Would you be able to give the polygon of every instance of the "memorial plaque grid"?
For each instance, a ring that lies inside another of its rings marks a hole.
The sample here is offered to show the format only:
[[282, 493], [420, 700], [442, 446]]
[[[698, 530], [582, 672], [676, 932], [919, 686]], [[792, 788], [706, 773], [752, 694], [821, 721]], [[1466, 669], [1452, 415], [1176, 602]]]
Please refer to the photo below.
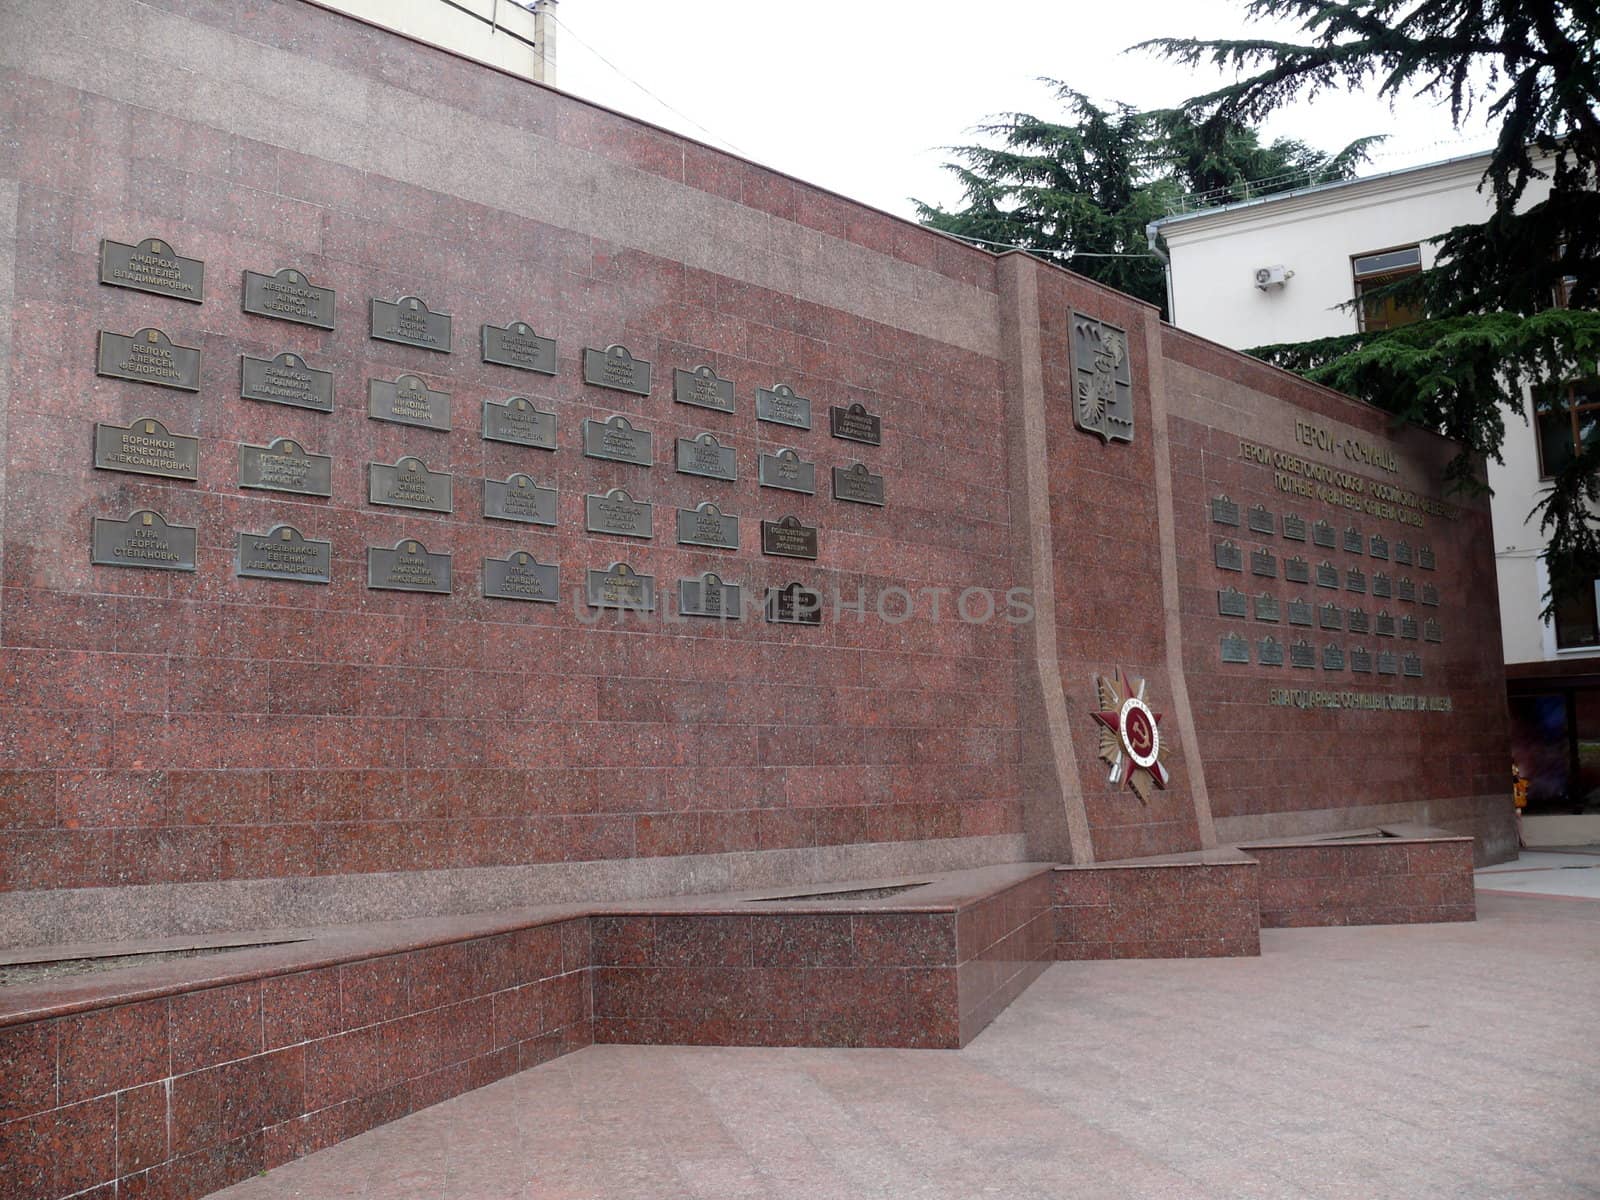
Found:
[[865, 464], [856, 463], [846, 467], [833, 467], [832, 472], [833, 495], [836, 500], [879, 507], [885, 506], [885, 484], [883, 476], [870, 473]]
[[1298, 555], [1284, 561], [1284, 579], [1290, 582], [1309, 583], [1311, 578], [1309, 562]]
[[1351, 672], [1367, 674], [1372, 673], [1372, 659], [1370, 651], [1361, 646], [1352, 646], [1349, 652], [1349, 664]]
[[1376, 598], [1392, 598], [1392, 587], [1390, 578], [1385, 572], [1375, 572], [1371, 581], [1371, 595]]
[[1370, 557], [1388, 561], [1389, 555], [1388, 541], [1380, 535], [1374, 533], [1369, 540], [1368, 551]]
[[1254, 576], [1269, 578], [1277, 578], [1277, 560], [1270, 550], [1264, 549], [1252, 549], [1250, 557], [1250, 573]]
[[1345, 656], [1340, 646], [1336, 643], [1330, 643], [1324, 647], [1322, 655], [1322, 670], [1327, 671], [1343, 671], [1345, 664]]
[[1367, 590], [1367, 580], [1365, 575], [1359, 568], [1351, 567], [1346, 571], [1346, 590], [1352, 593], [1365, 594]]
[[332, 456], [311, 454], [293, 438], [276, 438], [265, 447], [246, 444], [239, 445], [239, 487], [246, 488], [325, 497], [331, 496]]
[[1296, 514], [1284, 513], [1282, 517], [1282, 531], [1284, 539], [1303, 542], [1307, 540], [1307, 530], [1304, 518]]
[[1435, 569], [1435, 555], [1431, 545], [1422, 545], [1417, 552], [1417, 566], [1421, 569], [1431, 571]]
[[739, 519], [736, 515], [725, 515], [715, 503], [706, 500], [693, 509], [677, 509], [676, 529], [677, 544], [720, 549], [738, 550], [740, 544]]
[[688, 475], [734, 482], [737, 478], [737, 457], [734, 448], [723, 446], [712, 433], [702, 433], [691, 439], [679, 438], [676, 442], [676, 471]]
[[1430, 618], [1423, 623], [1423, 640], [1430, 643], [1442, 643], [1442, 628], [1437, 620]]
[[1411, 577], [1401, 577], [1395, 581], [1395, 599], [1410, 602], [1415, 600], [1415, 585]]
[[1290, 626], [1311, 626], [1313, 622], [1313, 609], [1310, 603], [1300, 598], [1292, 598], [1287, 605], [1287, 621]]
[[1342, 630], [1344, 625], [1344, 610], [1337, 604], [1329, 603], [1318, 607], [1318, 624], [1320, 628], [1330, 630]]
[[1374, 619], [1374, 632], [1377, 637], [1395, 637], [1395, 617], [1385, 610], [1379, 612]]
[[1337, 568], [1330, 561], [1324, 560], [1316, 566], [1316, 586], [1320, 588], [1337, 589], [1340, 585], [1340, 580]]
[[1412, 565], [1412, 551], [1408, 542], [1401, 540], [1394, 543], [1392, 550], [1394, 563], [1398, 565]]
[[604, 422], [586, 418], [582, 423], [583, 454], [587, 457], [648, 467], [653, 465], [653, 434], [650, 430], [636, 429], [625, 416], [615, 415]]
[[806, 526], [793, 516], [786, 516], [777, 521], [761, 521], [762, 553], [771, 556], [816, 560], [819, 554], [818, 528]]
[[451, 427], [451, 394], [430, 388], [424, 380], [414, 374], [403, 374], [392, 381], [376, 379], [369, 380], [368, 416], [375, 420], [438, 431], [449, 431]]
[[769, 623], [820, 626], [822, 622], [822, 596], [814, 590], [795, 582], [781, 587], [767, 588], [765, 604], [765, 618]]
[[1346, 528], [1343, 533], [1343, 550], [1349, 553], [1362, 554], [1364, 547], [1363, 535], [1358, 528], [1352, 526]]
[[1312, 541], [1316, 546], [1324, 548], [1334, 548], [1336, 544], [1336, 537], [1334, 527], [1324, 520], [1318, 520], [1314, 525], [1312, 531]]
[[404, 456], [394, 464], [368, 463], [369, 503], [376, 505], [448, 513], [453, 511], [453, 476], [448, 473], [430, 471], [423, 461], [413, 456]]
[[1402, 664], [1402, 671], [1404, 676], [1410, 678], [1423, 678], [1423, 665], [1419, 656], [1415, 654], [1408, 654], [1403, 657]]
[[1431, 584], [1424, 584], [1421, 589], [1421, 604], [1425, 606], [1438, 606], [1439, 602], [1439, 594], [1435, 585]]
[[873, 446], [882, 446], [881, 417], [870, 413], [861, 403], [855, 402], [846, 407], [834, 406], [830, 408], [830, 432], [832, 437]]
[[1347, 617], [1347, 628], [1350, 633], [1357, 634], [1365, 634], [1370, 632], [1371, 626], [1371, 618], [1361, 607], [1349, 609]]
[[682, 615], [727, 620], [741, 620], [743, 615], [742, 585], [723, 581], [716, 573], [708, 572], [694, 579], [682, 579], [679, 583], [679, 611]]
[[483, 482], [483, 514], [486, 518], [554, 527], [557, 523], [559, 497], [557, 489], [541, 487], [526, 473], [514, 473], [504, 480], [485, 478]]
[[1290, 664], [1292, 668], [1301, 669], [1315, 669], [1317, 664], [1315, 647], [1309, 642], [1304, 639], [1298, 639], [1290, 646]]
[[1377, 674], [1392, 676], [1397, 675], [1397, 660], [1395, 655], [1392, 651], [1384, 650], [1377, 654]]
[[585, 497], [586, 531], [642, 539], [653, 539], [653, 506], [650, 502], [634, 500], [625, 489], [611, 489], [603, 495], [591, 494]]
[[760, 454], [758, 460], [758, 479], [760, 486], [811, 495], [815, 495], [815, 464], [801, 459], [795, 450], [784, 447], [774, 454]]

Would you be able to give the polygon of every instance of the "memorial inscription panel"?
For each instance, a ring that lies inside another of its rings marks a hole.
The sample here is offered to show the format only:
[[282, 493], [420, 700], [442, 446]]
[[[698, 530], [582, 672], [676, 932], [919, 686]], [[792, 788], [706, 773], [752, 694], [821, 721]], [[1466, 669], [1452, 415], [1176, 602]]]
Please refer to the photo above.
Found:
[[190, 572], [196, 570], [197, 529], [193, 526], [169, 525], [161, 515], [150, 510], [137, 510], [125, 520], [98, 517], [93, 519], [91, 545], [91, 562], [97, 565]]
[[1217, 591], [1218, 615], [1223, 616], [1245, 618], [1248, 613], [1248, 599], [1245, 594], [1232, 587]]
[[1249, 664], [1250, 660], [1248, 640], [1236, 633], [1229, 633], [1221, 636], [1220, 641], [1220, 656], [1223, 663]]
[[394, 464], [369, 463], [369, 500], [372, 504], [448, 513], [453, 511], [453, 476], [448, 473], [430, 471], [422, 460], [406, 455]]
[[885, 505], [885, 484], [883, 476], [870, 473], [865, 464], [856, 463], [846, 467], [833, 467], [832, 472], [833, 494], [835, 500], [881, 507]]
[[1213, 523], [1237, 528], [1240, 524], [1240, 512], [1238, 504], [1224, 494], [1211, 498], [1210, 505], [1211, 519]]
[[370, 302], [371, 338], [415, 347], [440, 353], [452, 353], [453, 319], [449, 314], [432, 312], [424, 302], [415, 296], [403, 296], [394, 303], [374, 298]]
[[515, 552], [504, 558], [484, 558], [482, 588], [484, 597], [530, 602], [555, 604], [559, 602], [559, 565], [540, 563], [535, 556], [525, 552]]
[[171, 434], [161, 421], [141, 417], [125, 427], [107, 423], [95, 423], [93, 466], [100, 469], [191, 481], [198, 479], [199, 438]]
[[369, 417], [376, 420], [441, 431], [449, 431], [451, 427], [450, 393], [433, 390], [418, 375], [404, 374], [393, 381], [374, 379], [369, 381]]
[[586, 531], [645, 539], [653, 538], [653, 507], [651, 503], [632, 499], [625, 489], [612, 489], [603, 495], [589, 494], [586, 498]]
[[193, 392], [200, 391], [200, 349], [175, 345], [161, 330], [146, 327], [129, 336], [102, 330], [99, 335], [97, 375]]
[[1254, 620], [1261, 622], [1276, 623], [1280, 621], [1281, 615], [1281, 609], [1277, 598], [1267, 593], [1263, 592], [1254, 597], [1253, 608]]
[[503, 480], [485, 478], [484, 483], [483, 514], [486, 518], [549, 526], [557, 524], [558, 489], [541, 487], [527, 474], [516, 473]]
[[616, 415], [603, 422], [590, 419], [582, 421], [582, 438], [585, 457], [628, 463], [649, 467], [653, 462], [653, 434], [647, 430], [636, 430], [625, 416]]
[[855, 402], [847, 406], [830, 406], [830, 432], [833, 437], [874, 446], [882, 446], [881, 417], [870, 413], [861, 403]]
[[239, 484], [241, 488], [258, 489], [325, 497], [331, 496], [332, 456], [310, 454], [297, 441], [287, 438], [277, 438], [264, 447], [241, 443], [239, 449]]
[[482, 410], [481, 436], [485, 440], [514, 444], [548, 450], [556, 450], [556, 413], [539, 410], [528, 397], [515, 396], [503, 401], [484, 400]]
[[378, 590], [393, 590], [439, 594], [449, 594], [452, 590], [452, 556], [446, 553], [429, 553], [421, 542], [414, 539], [403, 539], [392, 548], [368, 547], [368, 588]]
[[1307, 540], [1307, 528], [1304, 518], [1296, 514], [1286, 513], [1282, 515], [1282, 532], [1285, 539], [1303, 542]]
[[1258, 661], [1260, 665], [1280, 667], [1284, 664], [1284, 654], [1283, 645], [1273, 637], [1268, 636], [1258, 641]]
[[679, 473], [727, 481], [737, 480], [737, 467], [736, 454], [733, 448], [723, 446], [713, 434], [703, 433], [691, 439], [679, 438], [676, 442], [676, 469]]
[[557, 342], [552, 338], [539, 336], [525, 321], [515, 321], [505, 327], [483, 324], [480, 329], [480, 345], [482, 361], [487, 364], [504, 366], [551, 376], [558, 374]]
[[760, 421], [808, 430], [812, 428], [811, 401], [796, 394], [788, 384], [782, 384], [770, 389], [758, 388], [756, 394], [756, 416]]
[[638, 573], [625, 563], [617, 562], [604, 569], [589, 569], [586, 575], [586, 602], [591, 607], [602, 609], [617, 609], [631, 611], [655, 611], [655, 580], [653, 576]]
[[811, 495], [815, 495], [815, 464], [801, 459], [796, 451], [785, 447], [774, 454], [760, 454], [758, 460], [758, 478], [760, 486]]
[[243, 355], [241, 359], [241, 397], [248, 399], [326, 412], [333, 409], [333, 372], [310, 368], [301, 356], [291, 352], [286, 352], [268, 360]]
[[724, 515], [716, 504], [708, 501], [702, 503], [692, 510], [678, 509], [677, 514], [677, 544], [724, 549], [738, 549], [740, 544], [739, 519], [736, 515]]
[[583, 354], [583, 377], [586, 384], [647, 396], [650, 392], [652, 363], [635, 357], [623, 346], [612, 343], [603, 350], [585, 348]]
[[765, 604], [765, 617], [769, 623], [819, 626], [822, 622], [822, 611], [823, 603], [821, 594], [796, 582], [784, 586], [767, 588]]
[[99, 280], [102, 284], [141, 291], [197, 303], [203, 302], [204, 280], [204, 264], [201, 260], [183, 257], [164, 239], [146, 238], [135, 246], [106, 238], [100, 242]]
[[1271, 578], [1277, 578], [1277, 559], [1269, 549], [1253, 549], [1250, 554], [1250, 568], [1251, 574], [1258, 577]]
[[239, 577], [272, 579], [317, 584], [329, 584], [331, 580], [332, 546], [330, 541], [307, 539], [292, 525], [278, 525], [263, 535], [239, 531], [236, 536], [235, 572]]
[[334, 290], [314, 285], [303, 271], [293, 268], [284, 268], [271, 275], [245, 270], [243, 274], [243, 312], [332, 331], [335, 327], [336, 296]]
[[674, 402], [731, 414], [735, 411], [735, 386], [733, 381], [720, 378], [710, 366], [700, 364], [691, 371], [680, 369], [674, 371]]
[[1247, 518], [1247, 526], [1250, 531], [1270, 536], [1275, 532], [1276, 524], [1274, 514], [1262, 505], [1253, 505], [1248, 511]]
[[818, 528], [805, 526], [796, 517], [786, 516], [777, 521], [761, 521], [762, 553], [772, 556], [797, 558], [813, 560], [819, 558]]
[[1214, 559], [1216, 567], [1223, 570], [1238, 572], [1243, 572], [1243, 557], [1241, 548], [1227, 539], [1214, 544]]
[[682, 579], [679, 583], [679, 610], [681, 615], [733, 620], [742, 619], [742, 588], [740, 584], [724, 582], [716, 573], [708, 572], [694, 579]]

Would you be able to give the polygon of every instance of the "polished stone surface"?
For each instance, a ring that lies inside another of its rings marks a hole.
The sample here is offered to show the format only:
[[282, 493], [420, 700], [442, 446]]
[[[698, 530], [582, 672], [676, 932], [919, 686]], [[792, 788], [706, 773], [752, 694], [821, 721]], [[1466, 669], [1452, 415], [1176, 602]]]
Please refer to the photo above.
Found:
[[1600, 1074], [1591, 1000], [1600, 984], [1600, 904], [1483, 893], [1476, 924], [1263, 931], [1261, 958], [1057, 964], [964, 1052], [594, 1047], [444, 1103], [220, 1193], [232, 1200], [639, 1198], [803, 1197], [816, 1198], [1023, 1196], [1217, 1198], [1593, 1198], [1600, 1175], [1600, 1122], [1591, 1103]]

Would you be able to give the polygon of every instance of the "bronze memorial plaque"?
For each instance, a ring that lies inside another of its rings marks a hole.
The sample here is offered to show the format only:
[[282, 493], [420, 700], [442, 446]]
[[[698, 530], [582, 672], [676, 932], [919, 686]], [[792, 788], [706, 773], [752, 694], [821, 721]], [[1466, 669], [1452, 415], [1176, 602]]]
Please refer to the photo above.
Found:
[[1262, 534], [1269, 537], [1274, 534], [1276, 527], [1275, 517], [1272, 511], [1260, 504], [1250, 506], [1247, 518], [1247, 527], [1252, 532]]
[[1302, 669], [1316, 669], [1316, 663], [1315, 648], [1310, 642], [1302, 638], [1295, 641], [1290, 648], [1290, 659], [1291, 667]]
[[1424, 641], [1431, 643], [1442, 643], [1442, 629], [1438, 621], [1430, 617], [1424, 622], [1423, 629]]
[[1358, 594], [1366, 594], [1367, 580], [1365, 574], [1358, 567], [1349, 567], [1346, 573], [1345, 586], [1347, 591]]
[[817, 560], [819, 552], [818, 528], [803, 525], [795, 516], [786, 516], [777, 521], [761, 521], [762, 553], [773, 556]]
[[1323, 648], [1322, 661], [1322, 670], [1327, 671], [1343, 671], [1345, 663], [1345, 658], [1342, 648], [1336, 643], [1329, 643]]
[[242, 355], [241, 398], [327, 412], [333, 409], [334, 378], [332, 372], [309, 367], [300, 355], [287, 351], [268, 361]]
[[649, 430], [635, 429], [626, 417], [616, 415], [603, 422], [586, 418], [582, 423], [583, 454], [587, 457], [651, 467], [653, 460], [653, 435]]
[[125, 520], [95, 517], [92, 525], [91, 560], [92, 564], [157, 570], [196, 571], [197, 529], [191, 526], [169, 525], [161, 515], [149, 510], [137, 510]]
[[554, 604], [559, 602], [559, 565], [540, 563], [535, 556], [526, 552], [516, 551], [503, 558], [484, 558], [482, 588], [483, 597]]
[[625, 563], [615, 562], [605, 569], [589, 569], [586, 576], [586, 600], [588, 605], [595, 608], [650, 612], [655, 610], [655, 580], [653, 576], [639, 574]]
[[1218, 615], [1223, 616], [1245, 618], [1248, 614], [1248, 598], [1236, 589], [1231, 587], [1217, 591]]
[[1225, 495], [1219, 495], [1210, 499], [1210, 509], [1212, 523], [1233, 527], [1238, 527], [1240, 523], [1240, 512], [1238, 504]]
[[715, 503], [706, 500], [693, 510], [677, 509], [677, 544], [736, 550], [740, 545], [739, 518], [734, 515], [724, 515]]
[[1336, 534], [1333, 526], [1325, 520], [1319, 520], [1312, 526], [1312, 541], [1316, 546], [1326, 548], [1334, 548], [1336, 544]]
[[1364, 541], [1363, 536], [1359, 528], [1352, 526], [1346, 528], [1343, 532], [1343, 550], [1349, 553], [1360, 554], [1364, 553]]
[[586, 384], [648, 396], [651, 389], [651, 362], [634, 358], [624, 345], [612, 344], [601, 350], [585, 347], [583, 354], [583, 377]]
[[329, 584], [331, 580], [332, 545], [330, 541], [307, 539], [292, 525], [278, 525], [263, 535], [241, 531], [237, 533], [235, 564], [236, 575], [240, 577], [272, 579], [318, 584]]
[[691, 439], [678, 438], [676, 442], [676, 470], [680, 473], [702, 477], [730, 481], [737, 480], [736, 452], [730, 447], [724, 447], [715, 436], [709, 433], [702, 433]]
[[784, 447], [775, 454], [761, 454], [758, 459], [758, 478], [760, 486], [790, 491], [810, 495], [815, 495], [815, 464], [801, 459], [795, 450]]
[[1395, 598], [1404, 601], [1415, 601], [1415, 584], [1410, 576], [1401, 576], [1394, 582]]
[[1397, 662], [1395, 652], [1388, 650], [1381, 650], [1377, 656], [1377, 674], [1393, 676], [1397, 673]]
[[1375, 572], [1371, 580], [1371, 594], [1376, 598], [1390, 598], [1392, 594], [1392, 584], [1389, 576], [1383, 572]]
[[311, 454], [294, 439], [278, 437], [265, 447], [243, 444], [239, 448], [239, 487], [268, 490], [324, 497], [331, 496], [331, 456]]
[[448, 473], [430, 471], [422, 460], [412, 456], [404, 456], [392, 465], [373, 462], [368, 464], [369, 480], [369, 502], [373, 504], [447, 513], [453, 511], [453, 476]]
[[505, 327], [483, 324], [481, 328], [481, 356], [484, 363], [504, 366], [552, 376], [558, 373], [557, 345], [554, 338], [539, 336], [525, 321], [515, 321]]
[[708, 572], [694, 579], [682, 579], [679, 583], [679, 611], [681, 615], [732, 620], [742, 619], [742, 588], [740, 584], [724, 582], [716, 573]]
[[1417, 555], [1417, 565], [1420, 569], [1432, 571], [1436, 568], [1435, 553], [1430, 545], [1423, 545], [1418, 548]]
[[150, 237], [133, 246], [105, 238], [100, 243], [100, 282], [107, 285], [137, 290], [198, 303], [203, 302], [204, 262], [180, 256], [168, 241]]
[[781, 384], [771, 389], [756, 389], [756, 415], [758, 420], [807, 430], [812, 429], [811, 400], [797, 395], [789, 385]]
[[418, 375], [403, 374], [393, 381], [373, 379], [369, 381], [369, 417], [376, 420], [442, 431], [451, 430], [450, 393], [432, 390]]
[[105, 423], [95, 423], [93, 466], [100, 469], [193, 481], [197, 480], [199, 438], [171, 434], [161, 421], [150, 418], [139, 418], [126, 427]]
[[677, 368], [674, 372], [674, 401], [679, 403], [731, 414], [735, 411], [735, 390], [733, 381], [720, 378], [710, 366], [700, 365], [689, 371]]
[[1406, 540], [1399, 540], [1393, 544], [1393, 562], [1398, 565], [1412, 565], [1412, 548]]
[[1284, 577], [1288, 582], [1310, 583], [1310, 564], [1303, 558], [1297, 555], [1284, 560]]
[[484, 479], [483, 515], [488, 518], [548, 526], [557, 525], [558, 489], [541, 487], [527, 474], [516, 473], [503, 480]]
[[296, 268], [284, 268], [271, 275], [245, 270], [243, 274], [243, 311], [250, 314], [302, 324], [326, 330], [335, 329], [335, 290], [314, 285], [303, 271]]
[[1423, 678], [1423, 665], [1420, 656], [1414, 653], [1409, 653], [1402, 658], [1402, 671], [1404, 676], [1410, 678]]
[[1340, 579], [1338, 569], [1328, 560], [1323, 560], [1315, 567], [1315, 586], [1322, 588], [1338, 589], [1340, 585]]
[[1253, 607], [1254, 619], [1259, 622], [1278, 623], [1281, 618], [1281, 609], [1278, 599], [1273, 595], [1264, 592], [1255, 596], [1253, 600]]
[[1302, 598], [1297, 597], [1290, 599], [1287, 605], [1287, 621], [1289, 625], [1298, 626], [1311, 626], [1313, 622], [1313, 609], [1311, 604]]
[[769, 587], [766, 592], [765, 607], [765, 619], [770, 623], [806, 625], [820, 625], [822, 621], [823, 598], [820, 593], [797, 582], [793, 582], [783, 587]]
[[624, 489], [612, 489], [603, 495], [586, 495], [586, 531], [646, 539], [653, 538], [653, 507], [651, 502], [634, 501]]
[[1270, 635], [1258, 641], [1258, 664], [1266, 666], [1282, 666], [1284, 662], [1284, 653], [1282, 644]]
[[433, 313], [421, 299], [407, 295], [394, 302], [374, 298], [370, 300], [371, 338], [411, 346], [441, 353], [451, 353], [453, 319], [449, 314]]
[[1371, 632], [1371, 616], [1362, 608], [1358, 606], [1347, 610], [1347, 628], [1350, 633], [1357, 634], [1366, 634]]
[[1250, 550], [1250, 573], [1254, 576], [1266, 578], [1277, 578], [1277, 559], [1270, 549], [1260, 548]]
[[1389, 556], [1388, 541], [1379, 534], [1375, 534], [1370, 537], [1368, 553], [1372, 557], [1387, 560]]
[[833, 437], [875, 446], [882, 446], [881, 417], [871, 414], [859, 401], [846, 406], [830, 406], [830, 432]]
[[1303, 542], [1307, 540], [1307, 529], [1305, 519], [1299, 515], [1285, 512], [1282, 516], [1281, 522], [1282, 528], [1282, 534], [1285, 539]]
[[97, 363], [97, 375], [195, 392], [200, 390], [200, 349], [176, 345], [161, 330], [146, 327], [131, 336], [100, 330]]
[[881, 507], [885, 505], [885, 485], [883, 476], [871, 474], [865, 464], [856, 463], [846, 467], [833, 467], [832, 472], [833, 495], [836, 500]]
[[1344, 621], [1344, 610], [1340, 605], [1330, 602], [1318, 607], [1318, 628], [1333, 630], [1342, 630]]
[[1238, 572], [1243, 572], [1243, 559], [1241, 549], [1230, 540], [1225, 539], [1214, 544], [1214, 562], [1216, 567], [1223, 570]]
[[1362, 646], [1351, 646], [1349, 653], [1349, 669], [1356, 673], [1370, 674], [1372, 670], [1372, 659], [1370, 651]]
[[556, 450], [556, 413], [539, 410], [528, 397], [515, 396], [503, 401], [487, 400], [483, 401], [481, 432], [482, 439], [550, 450]]
[[449, 594], [452, 590], [452, 570], [451, 555], [444, 553], [429, 553], [421, 542], [414, 539], [403, 539], [392, 548], [368, 547], [368, 588], [376, 590], [394, 590], [442, 594]]
[[1385, 637], [1394, 637], [1396, 632], [1395, 617], [1386, 610], [1380, 610], [1374, 619], [1374, 631], [1376, 636]]
[[1225, 663], [1249, 664], [1250, 660], [1248, 641], [1237, 633], [1230, 632], [1221, 636], [1219, 644], [1221, 661]]

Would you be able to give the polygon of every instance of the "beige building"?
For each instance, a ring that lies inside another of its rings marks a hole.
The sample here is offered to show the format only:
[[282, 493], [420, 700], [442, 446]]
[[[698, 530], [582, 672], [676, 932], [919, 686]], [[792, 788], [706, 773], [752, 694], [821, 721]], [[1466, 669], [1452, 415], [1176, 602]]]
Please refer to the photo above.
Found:
[[351, 15], [370, 23], [537, 82], [556, 84], [556, 0], [317, 0], [322, 6]]

